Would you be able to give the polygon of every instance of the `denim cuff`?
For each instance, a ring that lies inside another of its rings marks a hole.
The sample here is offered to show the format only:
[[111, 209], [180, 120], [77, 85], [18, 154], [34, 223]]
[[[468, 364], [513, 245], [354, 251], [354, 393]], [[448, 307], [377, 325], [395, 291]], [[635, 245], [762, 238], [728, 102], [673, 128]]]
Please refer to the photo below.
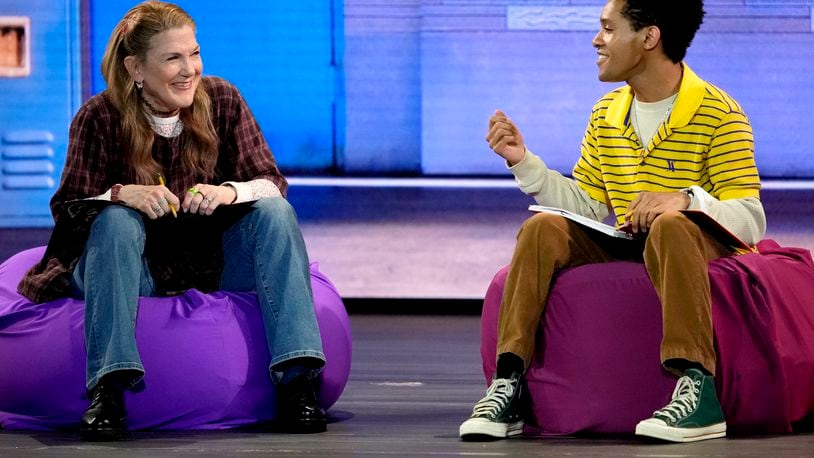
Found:
[[[320, 352], [306, 351], [308, 352], [298, 352], [293, 356], [281, 361], [275, 361], [270, 365], [269, 370], [270, 378], [274, 384], [285, 384], [301, 376], [305, 375], [310, 380], [316, 379], [323, 370], [325, 363], [325, 356]], [[297, 364], [296, 359], [303, 359], [303, 364]], [[283, 366], [280, 370], [274, 368]], [[287, 362], [291, 364], [282, 364]]]
[[86, 382], [86, 389], [89, 391], [93, 389], [104, 376], [110, 373], [122, 370], [141, 372], [139, 376], [133, 377], [131, 381], [123, 388], [129, 389], [138, 384], [143, 379], [145, 371], [143, 366], [138, 363], [119, 363], [113, 365], [107, 366], [97, 371], [95, 375]]

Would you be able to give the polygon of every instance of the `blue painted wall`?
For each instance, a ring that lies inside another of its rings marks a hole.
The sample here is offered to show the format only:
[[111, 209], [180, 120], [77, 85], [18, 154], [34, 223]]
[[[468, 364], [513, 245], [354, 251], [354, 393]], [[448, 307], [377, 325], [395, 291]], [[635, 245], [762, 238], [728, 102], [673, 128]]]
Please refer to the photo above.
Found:
[[[324, 173], [333, 169], [336, 159], [341, 152], [342, 132], [337, 132], [336, 125], [344, 126], [343, 86], [341, 78], [342, 26], [342, 3], [338, 0], [274, 1], [230, 0], [227, 5], [221, 0], [181, 0], [176, 2], [196, 20], [198, 41], [201, 45], [205, 74], [221, 76], [235, 84], [248, 102], [284, 172]], [[93, 79], [93, 93], [102, 91], [104, 83], [99, 69], [103, 52], [110, 32], [121, 17], [137, 2], [133, 0], [91, 0], [91, 60]]]
[[0, 226], [40, 226], [52, 224], [48, 203], [54, 191], [64, 164], [64, 153], [67, 146], [68, 126], [81, 101], [81, 73], [79, 41], [79, 0], [0, 0], [0, 16], [30, 17], [30, 75], [23, 77], [0, 77]]
[[[594, 101], [617, 85], [598, 83], [591, 39], [598, 28], [598, 15], [605, 0], [402, 0], [392, 1], [346, 0], [345, 21], [347, 47], [345, 59], [348, 110], [346, 163], [356, 166], [349, 171], [392, 171], [431, 175], [507, 175], [505, 168], [484, 142], [486, 122], [493, 109], [502, 108], [521, 125], [529, 147], [556, 169], [568, 173], [578, 156], [578, 146]], [[741, 102], [754, 125], [757, 163], [764, 177], [814, 178], [814, 156], [808, 153], [814, 145], [807, 133], [807, 112], [814, 100], [814, 0], [706, 0], [707, 17], [687, 57], [688, 64], [704, 78], [723, 88]]]
[[420, 1], [414, 0], [374, 1], [358, 0], [345, 0], [345, 73], [347, 114], [346, 135], [343, 169], [345, 173], [362, 175], [401, 174], [418, 174], [421, 170], [421, 104], [423, 99], [421, 73]]

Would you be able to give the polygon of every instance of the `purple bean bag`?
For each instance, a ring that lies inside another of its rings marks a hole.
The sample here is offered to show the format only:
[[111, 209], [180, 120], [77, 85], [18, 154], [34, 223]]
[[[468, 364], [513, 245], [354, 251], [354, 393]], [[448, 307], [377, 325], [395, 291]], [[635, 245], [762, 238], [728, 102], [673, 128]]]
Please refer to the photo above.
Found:
[[[146, 372], [141, 392], [126, 394], [129, 429], [222, 429], [273, 419], [275, 411], [274, 389], [267, 371], [269, 358], [261, 317], [254, 293], [216, 292], [208, 295], [192, 289], [179, 297], [141, 298], [137, 322], [137, 340]], [[7, 429], [42, 429], [75, 428], [88, 402], [84, 397], [85, 353], [83, 331], [83, 301], [62, 299], [36, 305], [19, 295], [15, 290], [23, 274], [43, 256], [44, 246], [20, 252], [0, 265], [0, 425]], [[339, 294], [327, 278], [312, 263], [311, 275], [316, 313], [327, 361], [321, 377], [319, 403], [326, 408], [332, 406], [342, 393], [349, 376], [351, 353], [351, 335], [349, 319]]]
[[[677, 380], [659, 366], [659, 345], [662, 335], [660, 303], [642, 263], [614, 262], [581, 266], [565, 270], [557, 277], [537, 337], [537, 349], [526, 376], [531, 402], [531, 415], [527, 420], [525, 433], [541, 435], [559, 435], [578, 433], [633, 433], [636, 424], [667, 403]], [[758, 244], [759, 252], [719, 259], [710, 263], [714, 332], [718, 361], [716, 383], [730, 434], [785, 433], [814, 412], [814, 263], [807, 249], [783, 248], [768, 240]], [[483, 370], [488, 384], [495, 370], [498, 313], [507, 271], [506, 267], [496, 274], [486, 294], [481, 320]]]

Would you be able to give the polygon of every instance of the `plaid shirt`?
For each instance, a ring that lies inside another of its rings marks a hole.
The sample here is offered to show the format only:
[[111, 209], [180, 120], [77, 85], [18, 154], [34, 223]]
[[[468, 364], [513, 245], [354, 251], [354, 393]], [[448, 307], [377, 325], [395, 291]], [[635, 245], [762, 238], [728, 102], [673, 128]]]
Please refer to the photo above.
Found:
[[[52, 213], [56, 216], [55, 207], [67, 201], [92, 197], [103, 194], [115, 184], [131, 184], [126, 163], [127, 159], [121, 141], [121, 117], [108, 98], [106, 93], [102, 92], [89, 100], [79, 111], [71, 125], [67, 158], [60, 186], [51, 200]], [[285, 196], [287, 183], [277, 167], [270, 150], [249, 108], [235, 87], [223, 79], [212, 77], [204, 77], [201, 83], [211, 99], [212, 121], [219, 139], [217, 167], [212, 185], [230, 181], [247, 181], [260, 178], [270, 179]], [[178, 196], [183, 196], [185, 190], [199, 182], [203, 182], [203, 177], [183, 174], [179, 150], [182, 133], [179, 137], [167, 138], [155, 135], [153, 157], [163, 169], [167, 187]]]
[[[71, 124], [67, 157], [60, 185], [50, 202], [56, 226], [45, 257], [25, 275], [18, 288], [19, 292], [36, 303], [70, 295], [70, 275], [84, 248], [87, 235], [84, 230], [59, 230], [61, 211], [66, 203], [80, 199], [86, 199], [103, 194], [116, 183], [131, 183], [121, 138], [121, 117], [108, 98], [105, 91], [88, 100], [80, 109]], [[280, 172], [264, 137], [248, 106], [236, 88], [222, 78], [204, 77], [201, 83], [211, 99], [212, 121], [219, 139], [217, 164], [212, 184], [219, 184], [228, 181], [241, 182], [264, 178], [273, 182], [284, 197], [287, 190], [287, 182]], [[182, 135], [170, 139], [155, 135], [153, 157], [162, 168], [167, 187], [176, 195], [182, 196], [189, 187], [206, 181], [201, 177], [183, 173], [179, 151]], [[81, 234], [82, 240], [67, 240], [62, 234]], [[77, 250], [78, 243], [82, 250]]]

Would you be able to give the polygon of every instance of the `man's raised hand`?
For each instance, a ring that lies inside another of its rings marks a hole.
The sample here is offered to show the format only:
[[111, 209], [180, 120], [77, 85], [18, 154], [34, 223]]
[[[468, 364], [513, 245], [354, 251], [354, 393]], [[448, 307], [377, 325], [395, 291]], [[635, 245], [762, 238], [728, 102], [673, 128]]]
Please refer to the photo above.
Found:
[[522, 161], [525, 155], [525, 145], [523, 137], [519, 130], [512, 120], [507, 117], [501, 110], [496, 110], [489, 120], [488, 132], [486, 136], [486, 140], [493, 151], [502, 157], [512, 166]]

